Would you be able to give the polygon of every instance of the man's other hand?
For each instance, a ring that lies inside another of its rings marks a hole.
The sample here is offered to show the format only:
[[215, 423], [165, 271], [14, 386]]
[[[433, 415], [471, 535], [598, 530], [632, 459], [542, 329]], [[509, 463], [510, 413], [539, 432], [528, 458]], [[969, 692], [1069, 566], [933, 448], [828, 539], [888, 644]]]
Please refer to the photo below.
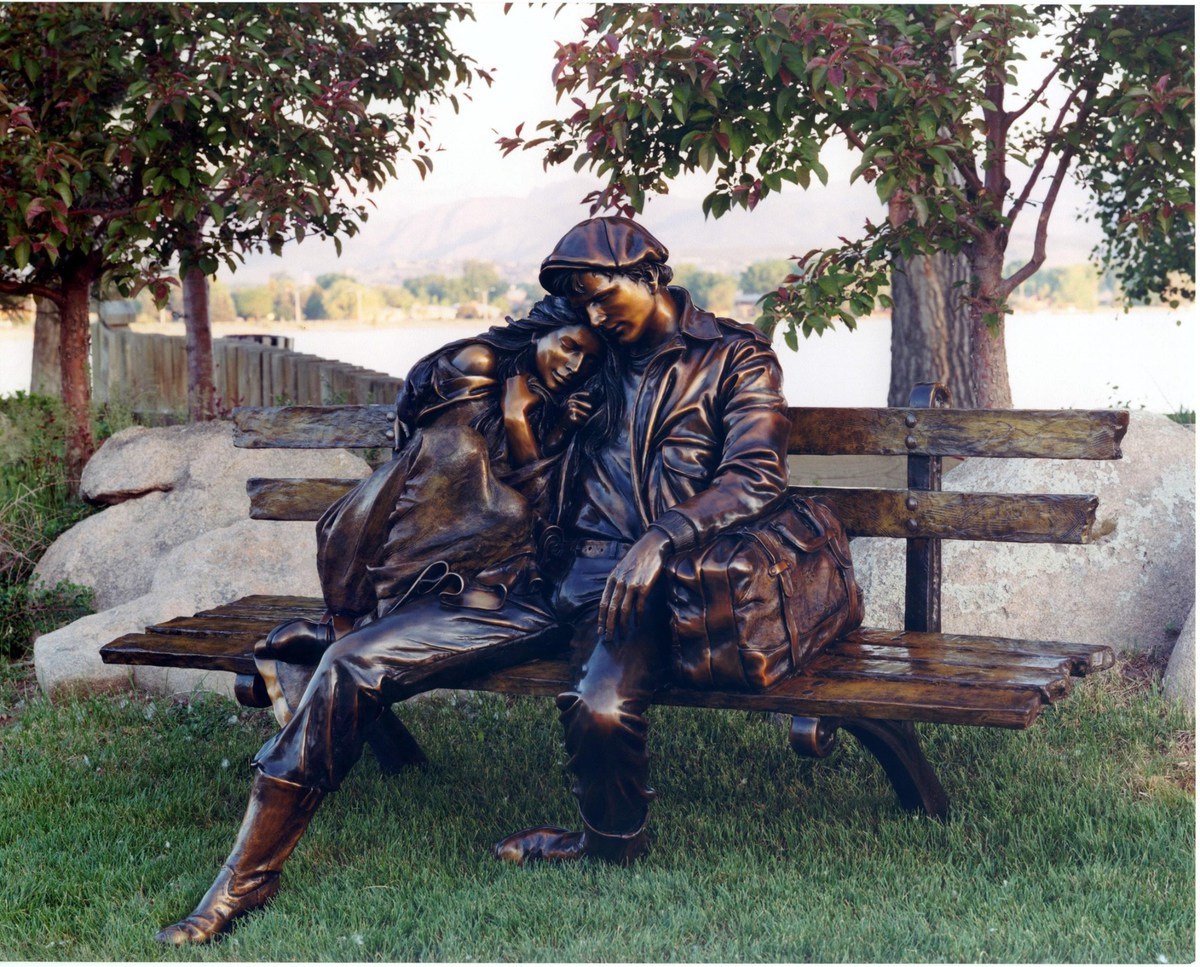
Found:
[[618, 634], [625, 635], [643, 618], [647, 602], [671, 549], [670, 539], [658, 529], [650, 529], [630, 549], [610, 574], [600, 604], [597, 633], [615, 639]]

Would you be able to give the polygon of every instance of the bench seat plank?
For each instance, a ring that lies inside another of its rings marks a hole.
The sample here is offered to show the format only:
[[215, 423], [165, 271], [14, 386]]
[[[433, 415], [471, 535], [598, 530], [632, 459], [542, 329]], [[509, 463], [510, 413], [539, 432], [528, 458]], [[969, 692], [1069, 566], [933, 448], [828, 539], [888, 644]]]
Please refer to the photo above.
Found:
[[911, 662], [934, 661], [951, 665], [961, 665], [981, 668], [1004, 667], [1045, 670], [1067, 675], [1075, 673], [1071, 659], [1053, 655], [1029, 655], [963, 650], [949, 650], [942, 644], [929, 647], [894, 645], [879, 645], [852, 638], [847, 638], [830, 644], [826, 650], [826, 654], [834, 654], [848, 658], [877, 658]]
[[209, 636], [134, 633], [123, 636], [103, 646], [99, 651], [103, 662], [113, 664], [145, 665], [226, 671], [244, 675], [256, 675], [253, 647], [261, 635], [228, 635], [216, 634]]
[[1116, 658], [1109, 646], [1038, 640], [1031, 640], [956, 634], [897, 631], [861, 627], [843, 641], [878, 645], [923, 646], [952, 651], [956, 654], [972, 651], [1021, 657], [1043, 655], [1060, 656], [1070, 661], [1073, 675], [1083, 676], [1112, 667]]
[[[968, 636], [861, 629], [833, 645], [800, 674], [761, 694], [668, 687], [655, 697], [658, 704], [783, 712], [796, 715], [883, 718], [1020, 728], [1029, 726], [1043, 707], [1069, 693], [1071, 675], [1082, 675], [1112, 665], [1112, 650], [1099, 646]], [[151, 627], [146, 633], [126, 635], [100, 649], [104, 662], [218, 670], [254, 675], [253, 645], [277, 623], [295, 617], [320, 618], [324, 606], [318, 598], [254, 595], [191, 617], [174, 618]], [[463, 687], [509, 694], [555, 695], [571, 684], [567, 662], [545, 659], [464, 682]]]
[[[779, 683], [768, 692], [750, 693], [666, 687], [655, 695], [654, 704], [688, 707], [736, 709], [808, 716], [858, 717], [974, 725], [1022, 729], [1030, 726], [1047, 702], [1039, 690], [958, 684], [944, 681], [934, 683], [909, 680], [901, 682], [873, 679], [845, 680], [802, 674]], [[571, 683], [567, 661], [545, 660], [508, 669], [462, 683], [461, 688], [502, 693], [555, 696]]]
[[1057, 701], [1070, 693], [1071, 677], [1068, 669], [1054, 670], [991, 666], [964, 665], [930, 660], [909, 661], [874, 658], [847, 658], [839, 654], [826, 652], [804, 667], [807, 676], [888, 681], [913, 681], [933, 683], [950, 681], [967, 685], [977, 684], [1001, 688], [1036, 689], [1043, 691], [1047, 701]]

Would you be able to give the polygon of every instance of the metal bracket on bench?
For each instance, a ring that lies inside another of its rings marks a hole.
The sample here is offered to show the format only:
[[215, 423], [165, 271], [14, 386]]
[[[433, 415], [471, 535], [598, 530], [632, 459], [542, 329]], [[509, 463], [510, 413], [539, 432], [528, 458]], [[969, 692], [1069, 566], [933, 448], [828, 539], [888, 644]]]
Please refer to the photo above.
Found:
[[824, 758], [832, 753], [837, 743], [837, 733], [842, 723], [839, 719], [830, 717], [820, 718], [793, 716], [789, 736], [791, 748], [799, 755], [812, 758]]
[[[909, 631], [941, 632], [941, 541], [936, 539], [914, 539], [907, 540], [906, 561], [905, 628]], [[940, 491], [942, 484], [942, 457], [910, 455], [907, 460], [907, 486], [910, 491]], [[945, 408], [950, 405], [949, 391], [944, 385], [936, 383], [917, 383], [911, 392], [905, 422], [911, 430], [920, 424], [920, 409]], [[917, 446], [917, 437], [910, 434], [905, 442], [912, 450]], [[915, 506], [916, 496], [910, 496], [910, 506]], [[916, 526], [915, 519], [909, 526]]]
[[789, 739], [793, 750], [801, 756], [819, 758], [827, 757], [836, 746], [838, 730], [842, 728], [854, 735], [882, 766], [898, 798], [902, 808], [921, 812], [942, 820], [948, 813], [948, 799], [938, 778], [921, 750], [916, 730], [911, 722], [849, 718], [793, 716]]

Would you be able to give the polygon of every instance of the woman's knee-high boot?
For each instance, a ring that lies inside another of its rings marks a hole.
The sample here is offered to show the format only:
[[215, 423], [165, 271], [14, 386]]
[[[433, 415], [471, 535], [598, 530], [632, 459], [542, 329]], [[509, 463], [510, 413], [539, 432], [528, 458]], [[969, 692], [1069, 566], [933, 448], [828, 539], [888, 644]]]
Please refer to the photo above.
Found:
[[213, 884], [192, 913], [181, 921], [159, 931], [155, 939], [162, 943], [179, 945], [207, 942], [227, 929], [235, 918], [265, 905], [278, 893], [281, 867], [301, 838], [324, 795], [322, 791], [276, 779], [256, 771], [248, 807], [232, 851]]

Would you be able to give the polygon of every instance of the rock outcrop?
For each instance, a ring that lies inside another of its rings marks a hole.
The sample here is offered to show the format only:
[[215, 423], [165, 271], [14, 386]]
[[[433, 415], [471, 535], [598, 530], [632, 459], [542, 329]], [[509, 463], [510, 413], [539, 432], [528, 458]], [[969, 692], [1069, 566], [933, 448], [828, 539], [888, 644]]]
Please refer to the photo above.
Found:
[[1194, 712], [1196, 684], [1195, 667], [1195, 613], [1193, 608], [1184, 624], [1171, 654], [1165, 673], [1163, 688], [1165, 697], [1171, 701], [1178, 701]]
[[171, 692], [202, 687], [230, 693], [232, 675], [102, 664], [98, 652], [102, 644], [156, 622], [210, 608], [248, 594], [320, 595], [315, 564], [315, 531], [312, 522], [249, 521], [245, 481], [252, 477], [364, 477], [370, 470], [365, 462], [345, 451], [241, 450], [232, 446], [232, 426], [226, 422], [157, 429], [131, 428], [108, 440], [85, 469], [81, 490], [89, 501], [111, 505], [60, 536], [40, 562], [35, 577], [46, 585], [65, 580], [95, 588], [97, 613], [38, 639], [33, 650], [39, 683], [48, 693], [71, 688], [119, 688], [132, 680], [140, 687]]

